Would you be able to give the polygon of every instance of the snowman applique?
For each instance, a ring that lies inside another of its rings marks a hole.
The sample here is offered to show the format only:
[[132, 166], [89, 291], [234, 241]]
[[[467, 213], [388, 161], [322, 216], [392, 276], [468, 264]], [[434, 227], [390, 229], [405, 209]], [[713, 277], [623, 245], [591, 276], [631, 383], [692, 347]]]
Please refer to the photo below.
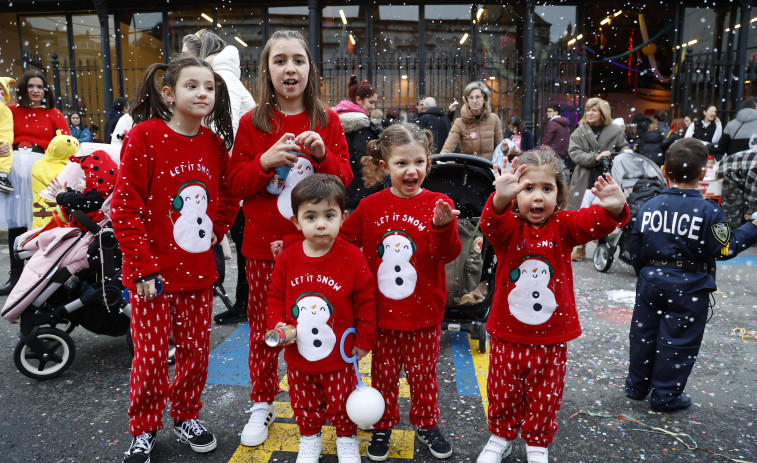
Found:
[[201, 253], [210, 249], [212, 233], [212, 223], [210, 218], [207, 214], [208, 200], [208, 194], [205, 185], [198, 181], [186, 182], [179, 188], [179, 192], [173, 199], [171, 203], [172, 210], [181, 214], [179, 218], [173, 223], [173, 233], [174, 239], [178, 246], [189, 253]]
[[400, 300], [410, 296], [415, 290], [417, 279], [417, 273], [413, 265], [410, 261], [415, 253], [416, 247], [412, 240], [406, 233], [396, 230], [387, 232], [383, 237], [377, 249], [377, 253], [382, 260], [377, 272], [377, 279], [380, 292], [389, 299]]
[[332, 351], [336, 343], [336, 335], [328, 322], [333, 312], [333, 308], [323, 295], [316, 292], [306, 292], [299, 296], [295, 304], [292, 308], [292, 315], [297, 321], [296, 345], [299, 352], [307, 361], [316, 361], [326, 358]]
[[293, 188], [301, 181], [314, 173], [314, 168], [307, 154], [303, 153], [298, 153], [297, 161], [290, 171], [285, 180], [283, 189], [278, 196], [277, 203], [279, 211], [284, 218], [288, 220], [292, 217], [293, 213], [291, 202], [291, 193]]
[[510, 280], [516, 285], [508, 295], [508, 303], [510, 311], [514, 317], [523, 323], [530, 325], [539, 325], [544, 323], [552, 316], [557, 306], [555, 295], [549, 286], [553, 271], [551, 265], [540, 255], [527, 255], [521, 261], [520, 265], [510, 271]]

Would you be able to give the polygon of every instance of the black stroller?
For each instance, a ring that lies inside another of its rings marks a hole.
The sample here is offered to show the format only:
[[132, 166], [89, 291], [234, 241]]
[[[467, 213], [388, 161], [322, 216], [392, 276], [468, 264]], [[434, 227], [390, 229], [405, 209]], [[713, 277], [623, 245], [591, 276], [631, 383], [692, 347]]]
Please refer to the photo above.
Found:
[[488, 198], [494, 190], [493, 184], [494, 180], [491, 162], [482, 158], [461, 154], [441, 154], [433, 156], [431, 172], [424, 182], [424, 187], [431, 191], [443, 193], [450, 197], [461, 214], [458, 218], [461, 241], [463, 245], [460, 256], [447, 266], [447, 277], [448, 295], [442, 329], [466, 332], [479, 341], [479, 352], [485, 352], [487, 336], [485, 326], [490, 310], [493, 296], [496, 265], [494, 249], [483, 236], [477, 225]]
[[634, 225], [638, 211], [645, 201], [660, 194], [666, 185], [666, 181], [659, 166], [652, 160], [638, 153], [620, 152], [622, 153], [614, 153], [612, 163], [602, 163], [602, 173], [610, 172], [627, 197], [631, 218], [626, 226], [613, 232], [599, 240], [593, 256], [593, 263], [596, 270], [600, 272], [607, 272], [613, 263], [617, 249], [620, 248], [619, 258], [630, 265], [630, 258], [627, 248], [627, 242]]
[[[72, 274], [67, 268], [58, 265], [60, 261], [54, 263], [42, 278], [18, 302], [25, 305], [20, 315], [20, 339], [14, 350], [14, 362], [21, 373], [28, 377], [41, 380], [57, 377], [70, 367], [74, 360], [76, 349], [70, 334], [78, 325], [94, 333], [110, 336], [123, 336], [129, 333], [129, 310], [128, 297], [121, 283], [121, 253], [109, 222], [101, 226], [80, 211], [75, 211], [73, 217], [86, 227], [87, 231], [71, 228], [71, 233], [80, 235], [73, 240], [80, 241], [89, 233], [95, 237], [87, 248], [88, 268]], [[22, 259], [30, 257], [17, 249], [15, 254]], [[15, 308], [11, 305], [3, 309], [3, 316]], [[28, 304], [30, 297], [35, 298]]]

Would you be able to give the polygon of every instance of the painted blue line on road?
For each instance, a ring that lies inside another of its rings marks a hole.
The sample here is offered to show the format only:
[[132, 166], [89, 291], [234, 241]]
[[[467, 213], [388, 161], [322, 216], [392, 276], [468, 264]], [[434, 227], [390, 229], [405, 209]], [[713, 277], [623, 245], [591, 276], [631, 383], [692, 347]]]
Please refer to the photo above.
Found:
[[725, 261], [717, 261], [717, 266], [726, 265], [736, 265], [753, 266], [757, 266], [757, 255], [740, 255]]
[[476, 374], [470, 349], [470, 345], [467, 332], [450, 332], [452, 352], [456, 373], [456, 380], [458, 395], [480, 395]]
[[249, 327], [246, 321], [233, 333], [212, 351], [209, 357], [209, 363], [207, 384], [246, 385], [250, 384], [249, 375], [248, 357], [249, 355]]

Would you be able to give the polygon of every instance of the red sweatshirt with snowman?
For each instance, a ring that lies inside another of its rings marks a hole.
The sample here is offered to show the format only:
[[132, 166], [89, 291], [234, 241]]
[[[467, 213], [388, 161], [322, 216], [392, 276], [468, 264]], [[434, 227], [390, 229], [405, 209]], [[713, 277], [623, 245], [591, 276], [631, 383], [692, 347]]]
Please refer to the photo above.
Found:
[[353, 344], [364, 350], [372, 350], [376, 339], [375, 316], [374, 280], [362, 251], [353, 245], [338, 237], [326, 255], [318, 257], [308, 257], [303, 250], [304, 241], [299, 241], [286, 248], [277, 258], [268, 293], [267, 323], [270, 330], [280, 321], [297, 327], [296, 343], [285, 348], [285, 357], [288, 367], [311, 375], [343, 369], [348, 365], [342, 358], [340, 352], [340, 341], [343, 334], [348, 328], [356, 328], [357, 336], [349, 336], [345, 343], [345, 353], [350, 357]]
[[217, 279], [216, 262], [210, 246], [213, 231], [220, 239], [229, 230], [238, 210], [238, 201], [229, 194], [226, 184], [229, 166], [229, 155], [221, 140], [209, 129], [201, 127], [198, 134], [190, 137], [175, 132], [162, 120], [154, 118], [137, 125], [130, 131], [122, 147], [119, 171], [111, 207], [111, 217], [115, 233], [123, 254], [123, 284], [134, 291], [136, 281], [158, 273], [164, 278], [164, 287], [167, 292], [191, 291], [210, 287]]
[[362, 248], [372, 272], [376, 277], [377, 326], [384, 329], [410, 331], [437, 325], [443, 320], [446, 297], [446, 283], [445, 264], [455, 259], [461, 250], [456, 219], [440, 229], [434, 229], [432, 222], [435, 205], [438, 199], [442, 199], [454, 208], [454, 204], [446, 195], [425, 190], [410, 198], [401, 198], [386, 189], [362, 199], [357, 208], [346, 220], [340, 231], [347, 240]]
[[353, 176], [349, 161], [349, 152], [340, 119], [332, 110], [324, 108], [329, 119], [325, 127], [314, 130], [323, 139], [326, 155], [319, 163], [306, 152], [300, 152], [298, 160], [286, 179], [283, 191], [278, 195], [267, 192], [266, 186], [273, 176], [274, 169], [265, 174], [260, 165], [260, 157], [287, 133], [297, 135], [310, 130], [310, 124], [306, 111], [296, 115], [287, 115], [275, 110], [271, 120], [273, 132], [269, 133], [259, 130], [253, 125], [252, 116], [254, 109], [242, 116], [234, 143], [229, 179], [229, 187], [232, 194], [244, 200], [243, 205], [245, 220], [242, 254], [247, 258], [266, 261], [273, 261], [270, 243], [290, 234], [302, 235], [289, 219], [293, 215], [291, 205], [291, 191], [298, 182], [316, 172], [335, 175], [346, 185], [350, 184]]
[[574, 211], [557, 212], [538, 228], [531, 225], [525, 220], [514, 215], [510, 204], [502, 214], [494, 214], [491, 195], [487, 202], [481, 218], [481, 229], [496, 251], [497, 268], [492, 307], [486, 327], [491, 336], [511, 343], [531, 345], [549, 345], [561, 343], [577, 338], [582, 333], [576, 309], [570, 256], [574, 247], [599, 238], [626, 224], [630, 216], [627, 204], [618, 218], [614, 219], [606, 209], [595, 206]]

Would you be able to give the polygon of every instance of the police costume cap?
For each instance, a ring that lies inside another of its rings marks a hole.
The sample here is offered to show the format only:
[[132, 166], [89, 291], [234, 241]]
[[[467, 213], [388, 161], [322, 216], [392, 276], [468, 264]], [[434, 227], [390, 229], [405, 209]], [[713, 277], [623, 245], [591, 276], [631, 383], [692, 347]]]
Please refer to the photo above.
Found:
[[377, 253], [379, 257], [383, 258], [384, 250], [384, 246], [383, 242], [386, 237], [393, 234], [402, 235], [406, 237], [410, 243], [412, 248], [412, 253], [415, 254], [416, 250], [416, 246], [414, 242], [410, 236], [406, 233], [400, 230], [392, 230], [385, 233], [382, 237], [377, 247]]
[[177, 195], [172, 199], [171, 204], [174, 211], [179, 212], [182, 210], [184, 202], [181, 196], [181, 191], [186, 187], [196, 184], [202, 186], [206, 193], [206, 195], [208, 194], [207, 189], [203, 182], [194, 180], [195, 181], [189, 181], [182, 184], [178, 189]]
[[520, 276], [520, 272], [519, 268], [521, 264], [525, 261], [529, 259], [534, 259], [543, 261], [548, 267], [550, 272], [550, 278], [552, 278], [554, 272], [553, 268], [549, 262], [543, 256], [535, 254], [528, 254], [523, 257], [519, 262], [517, 266], [510, 270], [509, 275], [510, 282], [516, 283]]
[[323, 299], [326, 303], [329, 310], [330, 315], [333, 314], [333, 307], [325, 296], [317, 292], [305, 292], [298, 297], [295, 302], [291, 309], [293, 317], [297, 319], [299, 315], [299, 309], [298, 305], [300, 300], [306, 297], [311, 296], [317, 296]]

